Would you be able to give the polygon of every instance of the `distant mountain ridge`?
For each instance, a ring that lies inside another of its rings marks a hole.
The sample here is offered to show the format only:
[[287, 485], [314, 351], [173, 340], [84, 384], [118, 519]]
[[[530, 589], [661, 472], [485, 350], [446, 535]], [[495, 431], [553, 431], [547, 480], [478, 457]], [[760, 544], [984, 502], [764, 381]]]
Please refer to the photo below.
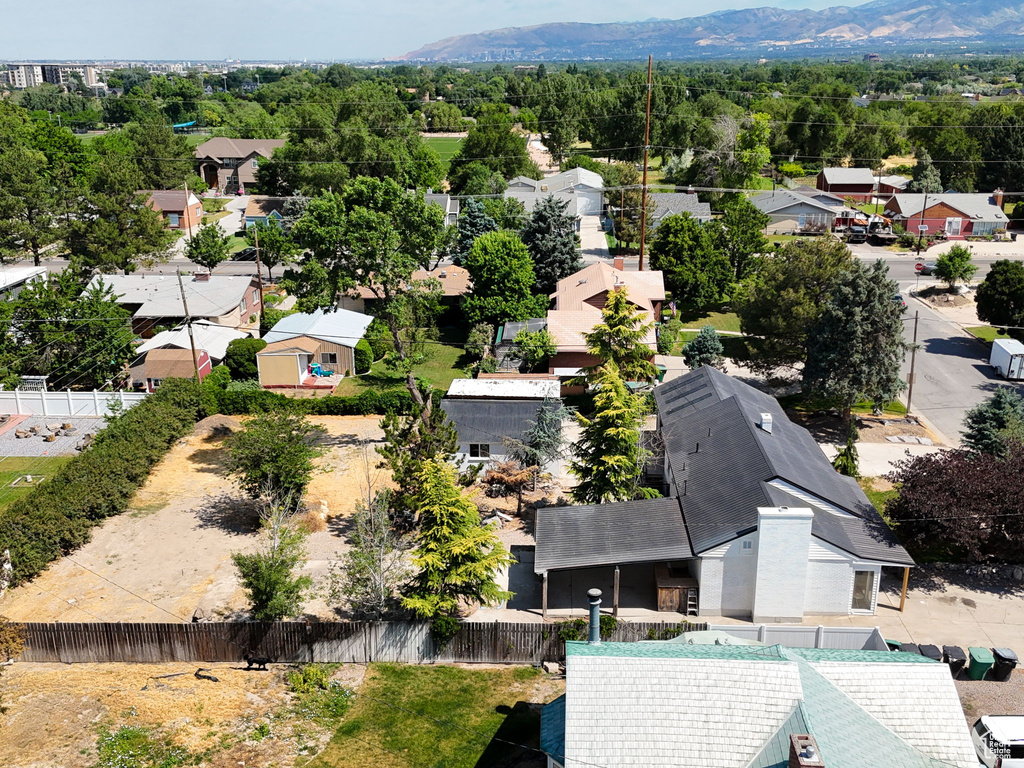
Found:
[[507, 28], [445, 38], [398, 58], [409, 61], [476, 61], [494, 59], [547, 60], [624, 59], [649, 51], [658, 57], [687, 58], [713, 51], [735, 51], [790, 47], [827, 47], [856, 44], [970, 40], [989, 38], [1021, 37], [1024, 33], [1024, 2], [1011, 0], [876, 0], [859, 6], [839, 6], [816, 11], [766, 7], [719, 11], [703, 16], [672, 20], [596, 24], [571, 22]]

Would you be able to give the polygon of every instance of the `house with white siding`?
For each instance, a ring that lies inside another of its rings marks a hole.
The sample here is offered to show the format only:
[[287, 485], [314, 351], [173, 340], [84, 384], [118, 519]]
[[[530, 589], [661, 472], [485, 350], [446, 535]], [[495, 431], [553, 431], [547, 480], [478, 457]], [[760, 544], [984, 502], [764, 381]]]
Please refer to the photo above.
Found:
[[[711, 367], [703, 367], [654, 389], [658, 413], [658, 433], [663, 451], [663, 479], [666, 498], [538, 511], [534, 570], [544, 582], [544, 596], [550, 579], [571, 579], [618, 594], [624, 568], [631, 583], [650, 583], [659, 609], [701, 616], [726, 616], [763, 622], [800, 621], [806, 616], [875, 613], [882, 567], [910, 568], [914, 563], [854, 479], [838, 474], [808, 431], [790, 420], [774, 398]], [[588, 575], [571, 572], [590, 568]]]

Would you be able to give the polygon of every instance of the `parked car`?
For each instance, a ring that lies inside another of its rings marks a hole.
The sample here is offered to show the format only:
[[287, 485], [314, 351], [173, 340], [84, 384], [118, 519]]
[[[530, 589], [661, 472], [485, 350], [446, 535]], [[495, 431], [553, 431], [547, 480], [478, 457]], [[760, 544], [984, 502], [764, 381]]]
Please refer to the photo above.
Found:
[[256, 255], [256, 251], [255, 247], [249, 246], [231, 255], [229, 260], [238, 261], [255, 261]]
[[902, 308], [906, 308], [906, 302], [902, 294], [894, 294], [893, 300], [896, 304]]
[[848, 243], [863, 243], [867, 242], [868, 237], [866, 228], [861, 226], [852, 226], [846, 239]]
[[1024, 716], [987, 715], [978, 719], [972, 728], [971, 735], [980, 763], [989, 768], [1024, 768]]
[[934, 262], [924, 263], [919, 273], [920, 275], [925, 276], [929, 276], [933, 274], [936, 268], [936, 264]]

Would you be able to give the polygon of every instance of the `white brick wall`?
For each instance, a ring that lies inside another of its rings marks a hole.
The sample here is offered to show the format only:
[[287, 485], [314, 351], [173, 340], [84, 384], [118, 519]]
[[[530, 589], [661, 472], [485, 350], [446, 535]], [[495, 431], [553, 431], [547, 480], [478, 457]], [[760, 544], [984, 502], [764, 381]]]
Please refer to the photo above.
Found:
[[[744, 618], [750, 617], [753, 609], [753, 594], [756, 565], [757, 537], [755, 533], [730, 542], [702, 556], [699, 574], [699, 602], [701, 615], [719, 615]], [[743, 541], [751, 542], [751, 549], [743, 550]]]
[[853, 572], [850, 561], [811, 561], [808, 565], [804, 609], [805, 614], [847, 614], [850, 610], [852, 590]]
[[757, 555], [753, 609], [753, 621], [760, 622], [786, 620], [800, 620], [803, 615], [813, 512], [808, 508], [760, 508], [759, 513]]

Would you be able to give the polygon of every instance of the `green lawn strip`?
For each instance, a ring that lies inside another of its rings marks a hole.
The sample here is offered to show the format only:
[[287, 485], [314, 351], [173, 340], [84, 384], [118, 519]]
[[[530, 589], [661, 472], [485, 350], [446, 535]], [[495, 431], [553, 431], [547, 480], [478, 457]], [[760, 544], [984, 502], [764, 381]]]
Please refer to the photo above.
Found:
[[45, 478], [52, 477], [60, 467], [73, 457], [67, 456], [61, 456], [51, 457], [6, 457], [0, 460], [0, 509], [5, 508], [18, 498], [28, 493], [35, 484], [31, 485], [24, 484], [12, 487], [13, 482], [24, 475], [41, 476]]
[[426, 136], [423, 140], [425, 144], [435, 150], [439, 155], [445, 167], [446, 173], [449, 166], [450, 161], [457, 153], [464, 139], [459, 137], [442, 137]]
[[865, 203], [854, 206], [856, 209], [868, 214], [881, 214], [884, 210], [884, 206], [880, 204]]
[[184, 137], [189, 147], [195, 147], [203, 143], [211, 138], [211, 135], [207, 134], [188, 134]]
[[968, 333], [983, 341], [991, 343], [998, 338], [1008, 338], [1002, 330], [989, 326], [981, 326], [977, 327], [968, 327], [964, 328]]
[[685, 328], [699, 328], [710, 324], [720, 331], [741, 332], [740, 320], [734, 311], [719, 311], [726, 308], [709, 309], [705, 308], [684, 307], [678, 309], [679, 318]]
[[215, 213], [223, 211], [228, 201], [228, 198], [220, 197], [214, 198], [203, 198], [202, 203], [204, 212], [209, 213]]
[[232, 235], [229, 239], [229, 253], [232, 254], [236, 253], [250, 246], [245, 238], [237, 235]]
[[[780, 405], [785, 409], [805, 413], [812, 413], [818, 411], [824, 411], [840, 408], [836, 402], [818, 398], [805, 398], [801, 393], [783, 396], [778, 398]], [[901, 417], [906, 415], [906, 406], [897, 400], [885, 405], [882, 415], [897, 416]], [[852, 412], [859, 415], [871, 415], [873, 412], [871, 403], [865, 400], [854, 404]]]
[[898, 492], [896, 489], [884, 490], [876, 490], [874, 486], [874, 480], [871, 478], [861, 478], [858, 482], [867, 497], [879, 512], [883, 513], [885, 505], [888, 500], [897, 496]]
[[202, 222], [204, 224], [210, 224], [229, 215], [231, 211], [219, 211], [217, 212], [204, 215]]
[[536, 747], [539, 742], [539, 716], [516, 703], [529, 701], [540, 671], [530, 667], [480, 670], [443, 666], [427, 666], [372, 663], [350, 711], [323, 752], [306, 764], [306, 768], [361, 768], [368, 765], [396, 768], [431, 766], [450, 768], [472, 768], [479, 765], [510, 764], [523, 750], [491, 740], [495, 737]]
[[[427, 345], [425, 362], [413, 367], [416, 376], [427, 381], [440, 391], [446, 391], [454, 378], [465, 378], [463, 369], [471, 363], [462, 348], [466, 338], [466, 330], [459, 328], [444, 328], [438, 341]], [[383, 361], [377, 361], [365, 375], [346, 377], [334, 391], [335, 395], [344, 396], [357, 395], [365, 389], [383, 389], [400, 388], [405, 386], [405, 376], [386, 367]]]

